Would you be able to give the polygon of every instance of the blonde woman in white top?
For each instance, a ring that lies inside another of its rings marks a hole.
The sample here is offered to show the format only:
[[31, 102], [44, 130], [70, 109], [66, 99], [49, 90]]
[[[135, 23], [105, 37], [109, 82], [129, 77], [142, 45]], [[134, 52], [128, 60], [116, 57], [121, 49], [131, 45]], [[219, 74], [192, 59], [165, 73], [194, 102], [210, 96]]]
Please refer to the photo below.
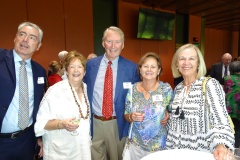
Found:
[[[171, 105], [172, 109], [168, 123], [167, 149], [187, 149], [200, 151], [213, 153], [216, 160], [224, 160], [228, 148], [233, 150], [234, 139], [227, 115], [225, 103], [225, 95], [222, 87], [216, 79], [212, 78], [207, 81], [206, 86], [206, 93], [207, 101], [205, 101], [205, 97], [203, 93], [203, 85], [202, 85], [206, 72], [206, 68], [204, 60], [200, 51], [194, 44], [186, 44], [179, 48], [174, 55], [172, 62], [172, 70], [174, 78], [182, 76], [184, 80], [175, 87], [174, 94], [174, 98]], [[209, 102], [209, 107], [208, 104], [204, 102]]]

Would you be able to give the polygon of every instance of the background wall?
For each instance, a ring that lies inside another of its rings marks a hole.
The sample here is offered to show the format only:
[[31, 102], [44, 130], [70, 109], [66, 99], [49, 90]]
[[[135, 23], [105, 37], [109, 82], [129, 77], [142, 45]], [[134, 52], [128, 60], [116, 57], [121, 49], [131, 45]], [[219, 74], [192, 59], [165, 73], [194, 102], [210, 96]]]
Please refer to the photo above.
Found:
[[0, 13], [0, 21], [2, 22], [0, 26], [0, 47], [9, 49], [13, 48], [13, 41], [19, 24], [24, 21], [30, 21], [39, 25], [43, 29], [44, 33], [43, 40], [43, 44], [39, 51], [33, 55], [33, 59], [37, 61], [47, 69], [49, 63], [53, 60], [58, 60], [57, 56], [60, 51], [65, 50], [69, 51], [72, 50], [77, 50], [82, 53], [86, 56], [90, 53], [94, 52], [93, 41], [93, 25], [92, 0], [49, 0], [51, 1], [45, 0], [36, 1], [34, 0], [1, 0], [0, 3], [1, 8]]
[[92, 0], [93, 2], [93, 20], [94, 38], [94, 52], [98, 55], [102, 55], [105, 51], [102, 45], [102, 41], [103, 31], [110, 26], [117, 26], [117, 1], [115, 0]]
[[118, 11], [119, 19], [118, 23], [120, 28], [124, 31], [126, 39], [125, 42], [125, 47], [122, 53], [123, 56], [133, 60], [134, 62], [138, 63], [139, 59], [147, 52], [154, 52], [160, 55], [162, 61], [163, 73], [161, 77], [159, 78], [163, 81], [167, 81], [171, 84], [173, 84], [173, 81], [171, 69], [171, 59], [175, 51], [175, 31], [173, 34], [173, 40], [156, 40], [136, 39], [137, 35], [138, 15], [138, 11], [139, 7], [143, 7], [144, 6], [119, 1]]
[[[142, 55], [149, 51], [155, 52], [159, 54], [162, 60], [164, 72], [160, 78], [161, 80], [169, 82], [173, 87], [173, 79], [171, 69], [171, 60], [177, 48], [184, 42], [189, 43], [193, 43], [193, 37], [198, 37], [199, 41], [199, 47], [204, 54], [204, 57], [206, 64], [207, 69], [211, 68], [212, 64], [216, 63], [220, 61], [223, 54], [227, 52], [232, 53], [233, 58], [238, 57], [238, 32], [233, 32], [221, 30], [211, 29], [205, 29], [203, 23], [202, 18], [194, 16], [182, 17], [182, 15], [176, 17], [178, 22], [175, 26], [175, 30], [173, 40], [169, 41], [150, 40], [136, 39], [138, 8], [143, 6], [138, 4], [133, 4], [121, 1], [120, 0], [118, 4], [119, 14], [119, 24], [120, 28], [122, 28], [126, 35], [125, 48], [122, 54], [130, 59], [133, 59], [136, 63]], [[183, 26], [179, 27], [179, 22]], [[182, 33], [175, 33], [178, 32], [184, 32]]]
[[205, 29], [205, 44], [204, 42], [205, 48], [205, 60], [207, 68], [211, 68], [209, 67], [214, 63], [221, 61], [221, 56], [222, 58], [223, 53], [228, 53], [232, 54], [233, 59], [238, 57], [238, 43], [239, 39], [238, 32], [233, 32], [221, 30], [211, 29], [207, 28], [209, 29]]
[[163, 65], [163, 74], [160, 79], [168, 82], [173, 86], [173, 79], [171, 69], [171, 60], [179, 43], [192, 43], [193, 37], [199, 37], [199, 42], [203, 41], [200, 45], [204, 54], [207, 68], [210, 68], [212, 64], [220, 61], [223, 53], [228, 52], [232, 54], [233, 58], [238, 57], [238, 32], [234, 32], [211, 29], [204, 29], [202, 19], [194, 16], [190, 16], [183, 18], [183, 27], [179, 27], [180, 23], [176, 21], [175, 30], [173, 40], [168, 41], [158, 40], [151, 40], [137, 39], [138, 10], [141, 5], [124, 2], [120, 0], [43, 0], [39, 1], [31, 0], [1, 0], [0, 3], [1, 8], [0, 13], [0, 21], [2, 22], [0, 26], [0, 47], [10, 49], [13, 47], [13, 41], [19, 24], [24, 21], [31, 21], [39, 25], [43, 29], [44, 33], [43, 44], [40, 50], [34, 54], [33, 58], [47, 69], [49, 63], [53, 60], [58, 60], [57, 54], [63, 50], [78, 50], [86, 56], [90, 53], [94, 52], [99, 55], [103, 55], [103, 50], [101, 47], [101, 37], [105, 27], [112, 25], [117, 25], [125, 32], [125, 47], [122, 53], [123, 56], [137, 63], [142, 55], [150, 51], [155, 52], [160, 55]]

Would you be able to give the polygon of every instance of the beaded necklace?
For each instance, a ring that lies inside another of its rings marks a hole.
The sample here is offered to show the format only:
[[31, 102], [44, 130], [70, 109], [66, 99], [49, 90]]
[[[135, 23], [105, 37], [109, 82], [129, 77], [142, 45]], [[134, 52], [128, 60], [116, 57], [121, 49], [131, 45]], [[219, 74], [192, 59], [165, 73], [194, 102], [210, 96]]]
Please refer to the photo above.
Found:
[[71, 89], [75, 102], [77, 105], [78, 106], [81, 118], [85, 119], [83, 120], [88, 119], [89, 113], [89, 109], [90, 111], [89, 107], [90, 108], [87, 102], [86, 96], [84, 92], [84, 87], [82, 82], [81, 85], [83, 92], [84, 97], [86, 105], [87, 105], [87, 115], [84, 117], [82, 113], [82, 111], [80, 105], [77, 100], [73, 90], [71, 84], [69, 83]]

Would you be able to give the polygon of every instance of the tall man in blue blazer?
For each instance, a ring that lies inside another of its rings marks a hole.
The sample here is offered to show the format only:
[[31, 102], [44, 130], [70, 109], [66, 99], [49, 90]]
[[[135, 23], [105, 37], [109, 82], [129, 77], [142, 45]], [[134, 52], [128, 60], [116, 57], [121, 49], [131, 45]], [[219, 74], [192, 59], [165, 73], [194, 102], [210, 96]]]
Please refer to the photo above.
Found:
[[[36, 120], [36, 116], [39, 106], [41, 100], [43, 96], [44, 92], [46, 73], [45, 69], [40, 65], [31, 59], [32, 55], [40, 48], [43, 35], [43, 31], [35, 24], [28, 22], [23, 22], [18, 26], [18, 30], [15, 37], [14, 42], [14, 49], [10, 50], [0, 49], [0, 160], [33, 160], [36, 144], [36, 140], [34, 132], [33, 126]], [[28, 86], [28, 98], [27, 96], [29, 107], [29, 118], [26, 122], [26, 127], [21, 129], [18, 123], [20, 102], [19, 101], [20, 98], [19, 87], [20, 68], [22, 59], [26, 62], [26, 66]]]
[[[124, 47], [124, 34], [120, 28], [114, 27], [108, 27], [104, 32], [102, 40], [102, 44], [105, 49], [105, 54], [101, 56], [92, 59], [87, 62], [86, 72], [85, 77], [85, 81], [87, 84], [87, 88], [89, 101], [91, 106], [93, 131], [92, 138], [92, 145], [91, 149], [92, 153], [92, 160], [122, 160], [122, 153], [124, 146], [125, 140], [128, 133], [129, 123], [124, 120], [125, 100], [128, 89], [125, 89], [128, 84], [132, 84], [141, 80], [138, 73], [138, 68], [136, 64], [120, 56], [121, 51]], [[102, 110], [105, 73], [109, 61], [113, 62], [111, 64], [113, 76], [113, 112], [109, 119], [103, 116]]]
[[223, 54], [222, 58], [222, 62], [217, 63], [212, 65], [210, 73], [210, 76], [218, 80], [221, 85], [224, 85], [224, 79], [223, 79], [225, 75], [225, 71], [226, 73], [226, 75], [230, 75], [229, 66], [232, 60], [232, 56], [228, 53], [224, 53], [226, 54]]

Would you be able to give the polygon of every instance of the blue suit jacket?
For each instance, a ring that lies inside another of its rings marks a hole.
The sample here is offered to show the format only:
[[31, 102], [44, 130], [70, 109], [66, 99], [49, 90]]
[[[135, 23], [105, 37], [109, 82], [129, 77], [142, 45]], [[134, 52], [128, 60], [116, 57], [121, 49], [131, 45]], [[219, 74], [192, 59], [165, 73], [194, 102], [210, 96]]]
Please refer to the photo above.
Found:
[[[3, 119], [6, 113], [14, 95], [16, 84], [15, 66], [14, 63], [13, 50], [10, 50], [0, 49], [0, 127], [2, 127], [2, 125]], [[32, 68], [34, 87], [34, 100], [33, 119], [33, 123], [35, 123], [36, 119], [36, 115], [39, 108], [39, 105], [43, 96], [45, 84], [39, 84], [37, 83], [38, 79], [38, 77], [43, 77], [45, 82], [46, 78], [46, 72], [44, 68], [39, 64], [32, 60], [31, 61]]]
[[[123, 82], [132, 82], [132, 84], [141, 80], [140, 79], [138, 72], [138, 66], [134, 63], [120, 56], [119, 57], [117, 73], [117, 77], [114, 101], [115, 109], [117, 120], [118, 130], [119, 134], [119, 138], [120, 140], [128, 134], [129, 123], [125, 121], [124, 117], [125, 105], [125, 100], [128, 90], [123, 88]], [[87, 88], [88, 96], [90, 104], [92, 111], [92, 106], [93, 92], [94, 86], [101, 61], [103, 57], [104, 56], [100, 56], [90, 60], [87, 62], [86, 73], [84, 79], [85, 83], [87, 84]], [[91, 132], [93, 136], [93, 123], [91, 123]]]

